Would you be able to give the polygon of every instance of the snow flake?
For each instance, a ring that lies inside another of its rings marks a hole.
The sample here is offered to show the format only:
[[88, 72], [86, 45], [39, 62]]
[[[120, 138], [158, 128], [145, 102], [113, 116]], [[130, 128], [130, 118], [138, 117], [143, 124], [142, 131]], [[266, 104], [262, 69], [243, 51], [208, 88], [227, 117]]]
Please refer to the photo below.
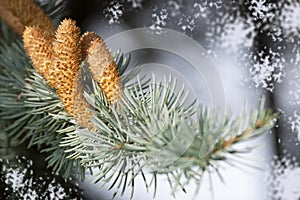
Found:
[[[14, 161], [4, 160], [6, 162], [0, 161], [0, 170], [2, 171], [3, 177], [0, 177], [4, 179], [5, 187], [2, 195], [9, 197], [11, 199], [38, 199], [42, 197], [58, 200], [61, 199], [70, 199], [70, 198], [60, 183], [55, 180], [55, 177], [39, 176], [40, 177], [33, 176], [33, 160], [27, 160], [24, 156], [21, 158], [16, 157], [17, 165]], [[78, 188], [69, 188], [72, 190], [68, 193], [74, 193], [78, 194]], [[49, 185], [49, 181], [51, 182]]]
[[300, 115], [296, 112], [298, 111], [294, 111], [293, 115], [288, 118], [288, 122], [290, 125], [293, 132], [297, 134], [297, 138], [300, 143]]
[[229, 23], [225, 24], [224, 28], [224, 32], [221, 33], [220, 41], [222, 41], [221, 43], [221, 47], [225, 49], [227, 49], [232, 52], [237, 52], [241, 47], [248, 48], [252, 46], [254, 37], [255, 36], [254, 27], [253, 23], [249, 20], [240, 17], [235, 19], [232, 23]]
[[166, 9], [164, 8], [161, 9], [155, 8], [153, 10], [152, 18], [153, 20], [151, 26], [150, 24], [150, 29], [154, 31], [156, 32], [154, 33], [161, 34], [162, 32], [162, 28], [166, 26], [167, 25], [168, 13]]
[[180, 18], [178, 23], [177, 23], [183, 31], [183, 32], [187, 31], [187, 30], [192, 32], [195, 28], [196, 27], [195, 23], [195, 19], [193, 17], [189, 16], [182, 16], [184, 17]]
[[295, 56], [295, 63], [293, 64], [298, 65], [300, 62], [300, 50], [297, 48], [298, 49], [294, 51], [296, 51]]
[[197, 2], [193, 4], [194, 12], [194, 17], [197, 18], [205, 18], [207, 17], [209, 12], [209, 8], [207, 6], [207, 0], [205, 4], [201, 4]]
[[219, 10], [223, 5], [223, 4], [222, 0], [213, 1], [203, 0], [202, 1], [198, 1], [193, 3], [193, 7], [192, 12], [195, 14], [193, 14], [196, 19], [198, 18], [202, 18], [203, 19], [208, 20], [207, 18], [211, 13], [212, 9], [216, 9]]
[[263, 19], [263, 21], [267, 21], [265, 20], [270, 19], [272, 20], [275, 16], [276, 15], [272, 12], [269, 12], [273, 9], [277, 7], [276, 6], [274, 3], [269, 3], [265, 0], [251, 0], [251, 2], [249, 8], [250, 11], [252, 16], [255, 18], [253, 19]]
[[[300, 105], [300, 85], [299, 80], [290, 80], [288, 83], [289, 87], [287, 88], [289, 88], [288, 92], [289, 100], [290, 105], [294, 106], [295, 104], [296, 106]], [[300, 133], [300, 128], [299, 130], [299, 135]], [[299, 136], [300, 138], [300, 135]]]
[[104, 9], [103, 14], [104, 12], [105, 17], [109, 19], [109, 24], [118, 24], [120, 23], [120, 19], [123, 15], [124, 13], [124, 9], [123, 5], [116, 1], [111, 1], [108, 6]]
[[249, 71], [252, 78], [251, 78], [255, 85], [255, 87], [259, 87], [260, 86], [265, 89], [272, 92], [274, 89], [274, 83], [281, 83], [283, 78], [286, 74], [284, 70], [285, 66], [284, 64], [286, 60], [282, 57], [280, 53], [274, 52], [270, 48], [268, 52], [263, 51], [263, 50], [257, 53], [257, 55], [252, 55], [249, 57], [253, 60], [250, 60], [250, 67]]
[[223, 1], [221, 0], [212, 1], [206, 0], [201, 0], [203, 1], [198, 1], [198, 5], [200, 5], [200, 4], [205, 7], [210, 8], [220, 9], [222, 7], [223, 3]]
[[143, 0], [127, 0], [127, 2], [131, 4], [131, 7], [135, 9], [136, 8], [142, 8], [142, 4]]
[[300, 2], [294, 1], [293, 3], [292, 1], [288, 3], [290, 4], [285, 4], [282, 9], [281, 14], [279, 17], [280, 23], [281, 27], [282, 26], [286, 36], [298, 36], [299, 38], [300, 30]]
[[269, 188], [268, 199], [272, 199], [276, 200], [283, 199], [299, 199], [300, 195], [300, 181], [299, 183], [300, 175], [300, 169], [298, 165], [296, 163], [296, 159], [294, 158], [290, 158], [290, 156], [286, 156], [281, 159], [275, 158], [272, 162], [270, 168], [271, 166], [271, 171], [268, 177], [267, 182]]
[[206, 34], [207, 38], [211, 44], [211, 46], [215, 46], [215, 49], [219, 47], [231, 53], [237, 53], [241, 50], [245, 48], [250, 48], [253, 44], [254, 39], [255, 35], [255, 27], [253, 23], [250, 19], [246, 19], [239, 14], [235, 17], [227, 13], [224, 15], [219, 17], [213, 22], [211, 24]]
[[21, 188], [25, 186], [24, 184], [24, 180], [25, 172], [20, 170], [21, 169], [17, 169], [15, 170], [11, 170], [7, 173], [5, 177], [6, 179], [6, 184], [11, 184], [13, 191], [14, 192], [18, 192], [20, 189]]
[[182, 0], [181, 0], [178, 2], [174, 0], [170, 0], [169, 2], [168, 0], [167, 7], [171, 17], [175, 17], [177, 16], [181, 13], [181, 9], [183, 8], [182, 4]]

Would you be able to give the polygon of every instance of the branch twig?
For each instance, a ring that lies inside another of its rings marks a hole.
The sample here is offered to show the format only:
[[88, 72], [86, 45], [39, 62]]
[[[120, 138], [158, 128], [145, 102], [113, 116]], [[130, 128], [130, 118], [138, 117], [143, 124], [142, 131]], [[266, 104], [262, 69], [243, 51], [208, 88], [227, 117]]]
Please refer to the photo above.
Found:
[[250, 134], [254, 131], [260, 128], [264, 125], [264, 122], [262, 121], [258, 121], [255, 126], [254, 128], [250, 128], [244, 131], [239, 135], [237, 135], [228, 139], [229, 140], [225, 140], [222, 144], [218, 146], [213, 149], [212, 154], [213, 154], [219, 151], [226, 149], [236, 143], [243, 138], [247, 137]]

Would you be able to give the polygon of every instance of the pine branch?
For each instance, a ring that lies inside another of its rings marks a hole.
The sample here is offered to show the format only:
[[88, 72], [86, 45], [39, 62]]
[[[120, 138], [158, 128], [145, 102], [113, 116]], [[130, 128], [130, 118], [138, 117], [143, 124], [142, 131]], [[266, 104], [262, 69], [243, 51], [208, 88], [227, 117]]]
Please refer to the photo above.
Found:
[[[29, 147], [36, 145], [39, 150], [48, 154], [48, 167], [51, 167], [55, 173], [68, 177], [75, 174], [82, 180], [84, 179], [84, 168], [80, 166], [78, 161], [67, 159], [64, 151], [67, 149], [58, 146], [64, 134], [58, 134], [58, 132], [67, 127], [69, 128], [73, 126], [72, 120], [68, 117], [55, 93], [55, 91], [47, 85], [46, 81], [32, 68], [21, 43], [16, 37], [14, 42], [7, 36], [12, 35], [6, 26], [1, 26], [5, 37], [1, 42], [0, 51], [0, 118], [5, 122], [4, 129], [9, 139], [21, 143], [27, 143]], [[49, 3], [42, 6], [43, 8], [51, 12], [51, 16], [57, 19], [61, 16], [61, 4], [56, 4], [54, 0], [50, 0], [42, 3]], [[74, 174], [74, 169], [79, 172]]]
[[[220, 175], [218, 168], [219, 163], [227, 161], [229, 156], [240, 153], [235, 147], [235, 144], [257, 137], [272, 128], [277, 115], [267, 109], [263, 109], [263, 100], [258, 109], [247, 114], [245, 110], [239, 116], [234, 117], [229, 113], [221, 120], [216, 120], [220, 117], [215, 109], [206, 108], [193, 102], [189, 105], [184, 105], [189, 92], [183, 87], [176, 93], [177, 83], [171, 76], [158, 83], [155, 79], [155, 75], [150, 81], [138, 77], [139, 69], [128, 70], [129, 58], [125, 58], [119, 51], [113, 58], [100, 37], [89, 33], [82, 36], [80, 41], [79, 29], [72, 20], [65, 20], [59, 27], [55, 35], [51, 30], [48, 37], [42, 34], [45, 28], [28, 28], [24, 34], [25, 48], [32, 60], [34, 66], [31, 65], [19, 39], [14, 42], [7, 40], [2, 41], [0, 48], [0, 116], [7, 124], [3, 125], [8, 135], [23, 143], [28, 141], [28, 146], [36, 145], [41, 152], [46, 152], [48, 164], [55, 172], [65, 177], [76, 174], [83, 179], [86, 170], [92, 170], [95, 184], [103, 180], [103, 185], [110, 183], [110, 188], [115, 190], [113, 198], [118, 194], [123, 194], [129, 186], [133, 195], [136, 176], [141, 175], [147, 189], [152, 186], [156, 190], [158, 174], [166, 176], [174, 193], [178, 189], [185, 191], [184, 187], [192, 180], [200, 185], [203, 174], [215, 172]], [[55, 15], [60, 13], [60, 9], [54, 6], [54, 1], [49, 1], [48, 11], [56, 11]], [[50, 64], [57, 76], [51, 77], [44, 68]], [[30, 17], [24, 16], [25, 21], [19, 20], [24, 24], [31, 26]], [[20, 10], [9, 7], [8, 11], [16, 15]], [[54, 51], [46, 52], [38, 47], [50, 47]], [[153, 176], [150, 181], [145, 178], [146, 172]], [[137, 81], [130, 84], [128, 83], [137, 76]], [[76, 103], [83, 106], [72, 107]], [[44, 55], [35, 55], [36, 51]], [[63, 71], [69, 71], [65, 77]]]
[[[73, 165], [75, 165], [75, 169], [82, 172], [76, 175], [84, 175], [83, 170], [78, 161], [66, 159], [65, 152], [66, 148], [62, 148], [58, 146], [64, 134], [58, 134], [58, 132], [68, 127], [72, 127], [71, 119], [66, 114], [60, 101], [56, 95], [54, 90], [48, 86], [43, 78], [38, 74], [32, 68], [28, 63], [28, 59], [24, 57], [25, 53], [21, 45], [14, 44], [10, 46], [5, 46], [5, 51], [1, 48], [1, 70], [0, 81], [1, 87], [0, 102], [0, 117], [9, 123], [4, 127], [9, 137], [22, 143], [27, 142], [29, 147], [36, 145], [40, 151], [48, 153], [48, 166], [52, 168], [56, 173], [65, 175], [65, 177], [69, 177], [73, 172]], [[12, 56], [21, 60], [15, 59], [16, 64], [11, 62]], [[84, 176], [79, 178], [83, 180]], [[16, 52], [20, 53], [18, 56]]]
[[[84, 178], [84, 168], [79, 165], [79, 160], [71, 160], [67, 158], [70, 154], [64, 153], [69, 149], [66, 147], [60, 147], [59, 144], [64, 136], [63, 130], [70, 131], [74, 129], [77, 125], [74, 119], [67, 114], [62, 103], [56, 94], [55, 90], [48, 85], [46, 81], [29, 63], [28, 58], [24, 56], [25, 52], [19, 41], [11, 44], [3, 43], [0, 48], [0, 67], [1, 71], [0, 76], [0, 117], [8, 122], [5, 126], [5, 130], [10, 138], [17, 140], [21, 143], [27, 142], [29, 147], [36, 145], [41, 152], [48, 152], [48, 167], [52, 168], [54, 172], [62, 175], [67, 178], [73, 174], [78, 175], [82, 181]], [[128, 58], [123, 59], [123, 55], [117, 54], [115, 61], [118, 69], [124, 72], [129, 62]], [[128, 80], [139, 72], [135, 70], [130, 73], [124, 73], [121, 80]], [[73, 173], [75, 169], [79, 173]]]
[[[218, 170], [216, 162], [226, 161], [228, 155], [239, 153], [234, 148], [234, 144], [256, 137], [270, 129], [274, 124], [277, 115], [263, 108], [263, 100], [258, 111], [253, 110], [249, 116], [244, 112], [239, 117], [226, 116], [222, 124], [213, 120], [219, 117], [216, 110], [198, 107], [193, 104], [187, 107], [181, 106], [184, 102], [184, 92], [177, 94], [172, 89], [176, 81], [171, 78], [155, 85], [149, 83], [147, 87], [142, 87], [142, 83], [139, 81], [129, 88], [125, 88], [121, 103], [114, 107], [109, 107], [104, 94], [99, 88], [95, 88], [95, 94], [90, 95], [85, 93], [87, 100], [95, 110], [95, 117], [92, 121], [98, 129], [97, 133], [84, 129], [79, 129], [69, 133], [62, 142], [62, 146], [73, 146], [67, 152], [72, 154], [71, 159], [79, 159], [82, 164], [88, 168], [97, 169], [94, 175], [95, 183], [100, 181], [113, 183], [111, 187], [115, 189], [115, 193], [124, 192], [121, 188], [126, 188], [128, 175], [130, 174], [132, 183], [137, 175], [142, 174], [146, 171], [150, 171], [153, 175], [164, 174], [170, 179], [172, 190], [175, 191], [179, 188], [184, 189], [186, 183], [181, 180], [196, 181], [199, 185], [203, 173]], [[196, 109], [198, 114], [197, 121], [190, 120]], [[146, 181], [145, 185], [149, 188], [150, 183]]]

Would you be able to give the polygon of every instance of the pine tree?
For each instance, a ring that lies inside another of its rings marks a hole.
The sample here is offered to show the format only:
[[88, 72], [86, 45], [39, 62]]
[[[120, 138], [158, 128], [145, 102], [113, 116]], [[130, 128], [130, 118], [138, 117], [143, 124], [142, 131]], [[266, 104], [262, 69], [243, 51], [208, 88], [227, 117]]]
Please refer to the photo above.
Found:
[[[155, 84], [155, 75], [151, 81], [138, 77], [139, 70], [137, 67], [129, 71], [130, 56], [125, 57], [118, 51], [114, 56], [110, 53], [101, 37], [91, 32], [81, 34], [80, 29], [72, 19], [63, 19], [64, 12], [61, 5], [52, 0], [37, 2], [30, 0], [1, 0], [0, 5], [1, 29], [0, 62], [0, 104], [1, 130], [4, 130], [6, 137], [20, 144], [25, 143], [30, 147], [35, 146], [41, 152], [47, 153], [46, 161], [52, 170], [63, 177], [74, 175], [80, 180], [84, 180], [86, 171], [92, 172], [95, 184], [102, 180], [104, 184], [111, 184], [110, 188], [115, 190], [113, 198], [120, 192], [121, 196], [129, 186], [133, 194], [135, 177], [142, 174], [147, 188], [152, 186], [156, 189], [158, 175], [165, 175], [169, 181], [172, 190], [183, 189], [191, 180], [200, 184], [203, 173], [219, 173], [218, 163], [227, 161], [227, 156], [242, 153], [235, 148], [235, 144], [257, 137], [265, 133], [273, 127], [277, 117], [270, 109], [265, 109], [263, 98], [259, 107], [248, 114], [245, 108], [239, 116], [234, 117], [229, 113], [221, 120], [215, 120], [220, 117], [216, 109], [204, 107], [195, 103], [185, 107], [185, 99], [187, 92], [183, 89], [176, 93], [175, 89], [176, 79], [170, 76]], [[149, 182], [145, 177], [145, 171], [153, 176]], [[135, 76], [137, 81], [129, 84]]]

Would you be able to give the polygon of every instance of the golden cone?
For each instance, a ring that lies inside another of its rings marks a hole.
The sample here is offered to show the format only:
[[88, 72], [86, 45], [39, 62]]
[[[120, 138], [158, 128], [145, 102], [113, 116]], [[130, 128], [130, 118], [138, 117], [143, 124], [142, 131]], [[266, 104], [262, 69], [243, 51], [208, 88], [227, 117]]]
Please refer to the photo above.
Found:
[[105, 93], [109, 102], [113, 103], [118, 100], [119, 100], [122, 92], [122, 86], [120, 82], [120, 76], [118, 70], [117, 72], [116, 64], [111, 54], [108, 50], [103, 40], [99, 36], [92, 41], [90, 46], [88, 50], [87, 62], [89, 66], [89, 68], [94, 80], [99, 84], [99, 86]]
[[55, 39], [53, 43], [53, 47], [54, 53], [53, 60], [56, 71], [55, 70], [56, 83], [55, 88], [57, 88], [57, 93], [61, 100], [66, 110], [69, 115], [73, 116], [73, 112], [75, 89], [74, 91], [75, 83], [75, 79], [77, 76], [80, 64], [81, 52], [79, 44], [80, 36], [80, 29], [76, 25], [75, 21], [68, 19], [64, 19], [61, 23], [57, 30], [55, 35]]
[[32, 62], [34, 66], [37, 70], [40, 75], [46, 80], [51, 87], [55, 87], [54, 67], [52, 62], [53, 54], [52, 44], [50, 39], [48, 35], [43, 31], [39, 28], [33, 27], [26, 27], [25, 31], [23, 33], [23, 37], [24, 47]]
[[82, 60], [86, 60], [90, 71], [94, 80], [98, 83], [100, 87], [105, 93], [110, 103], [113, 103], [120, 98], [122, 90], [122, 86], [120, 82], [120, 77], [113, 58], [102, 39], [93, 32], [87, 32], [80, 37], [80, 29], [76, 25], [75, 21], [68, 19], [64, 19], [56, 31], [54, 39], [39, 28], [31, 27], [26, 28], [23, 35], [24, 46], [34, 65], [37, 70], [47, 81], [50, 86], [55, 89], [58, 96], [61, 100], [66, 111], [69, 115], [74, 117], [82, 127], [93, 129], [93, 125], [89, 120], [93, 117], [93, 113], [89, 110], [90, 106], [83, 96], [83, 84], [79, 78], [81, 75], [79, 71]]

